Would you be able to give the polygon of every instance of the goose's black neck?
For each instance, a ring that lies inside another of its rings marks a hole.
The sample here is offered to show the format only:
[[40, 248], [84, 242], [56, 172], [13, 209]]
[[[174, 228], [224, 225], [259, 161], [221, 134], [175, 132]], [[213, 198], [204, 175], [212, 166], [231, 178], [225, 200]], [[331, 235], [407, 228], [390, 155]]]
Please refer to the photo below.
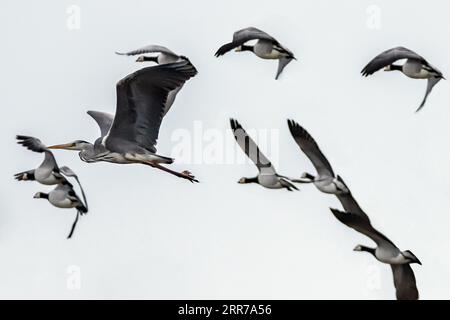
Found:
[[142, 60], [148, 62], [154, 62], [158, 63], [158, 57], [150, 56], [143, 56]]
[[241, 47], [241, 51], [249, 51], [253, 52], [254, 48], [253, 46], [243, 45]]
[[403, 70], [401, 65], [397, 65], [394, 64], [390, 65], [390, 69], [392, 70], [401, 71]]
[[245, 183], [258, 183], [258, 181], [257, 177], [252, 177], [254, 178], [245, 178]]
[[375, 253], [376, 249], [374, 248], [370, 248], [365, 246], [361, 246], [361, 251], [364, 251], [369, 253], [375, 256]]

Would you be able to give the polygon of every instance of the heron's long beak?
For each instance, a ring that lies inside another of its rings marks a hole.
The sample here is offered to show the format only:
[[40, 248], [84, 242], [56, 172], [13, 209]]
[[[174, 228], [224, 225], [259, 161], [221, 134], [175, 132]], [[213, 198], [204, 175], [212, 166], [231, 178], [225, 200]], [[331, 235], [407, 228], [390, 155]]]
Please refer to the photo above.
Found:
[[69, 150], [74, 147], [75, 147], [75, 143], [69, 143], [65, 144], [62, 144], [50, 146], [47, 148], [52, 149], [62, 149]]

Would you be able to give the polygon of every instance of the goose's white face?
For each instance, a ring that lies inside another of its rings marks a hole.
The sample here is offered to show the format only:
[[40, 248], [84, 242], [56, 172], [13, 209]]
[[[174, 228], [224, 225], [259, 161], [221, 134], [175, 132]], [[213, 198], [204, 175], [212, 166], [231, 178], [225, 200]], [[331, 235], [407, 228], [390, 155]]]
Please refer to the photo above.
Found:
[[33, 198], [38, 199], [42, 198], [42, 193], [40, 192], [38, 192], [34, 194]]
[[389, 65], [385, 67], [384, 70], [385, 71], [392, 71], [391, 66]]
[[236, 48], [235, 51], [236, 52], [241, 52], [242, 50], [242, 46], [240, 46]]
[[239, 179], [238, 183], [241, 184], [245, 184], [246, 182], [246, 178], [243, 177]]
[[361, 245], [357, 245], [353, 250], [354, 251], [362, 251], [362, 246]]

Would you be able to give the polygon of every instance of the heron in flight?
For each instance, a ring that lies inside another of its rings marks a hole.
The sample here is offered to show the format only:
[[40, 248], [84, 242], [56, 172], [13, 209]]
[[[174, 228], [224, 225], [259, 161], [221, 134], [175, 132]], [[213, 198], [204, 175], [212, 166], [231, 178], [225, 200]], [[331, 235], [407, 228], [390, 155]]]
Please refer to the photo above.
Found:
[[[104, 161], [121, 164], [132, 164], [139, 163], [151, 166], [192, 182], [199, 182], [189, 171], [177, 172], [165, 167], [161, 164], [172, 164], [174, 159], [156, 154], [156, 145], [162, 120], [171, 105], [167, 104], [168, 95], [173, 90], [184, 84], [188, 80], [196, 75], [197, 71], [188, 59], [179, 62], [143, 68], [127, 76], [119, 81], [116, 86], [117, 100], [116, 113], [111, 125], [107, 124], [109, 120], [97, 114], [93, 117], [101, 127], [102, 135], [92, 147], [87, 143], [79, 140], [71, 143], [51, 146], [49, 149], [79, 150], [87, 155], [86, 149], [93, 147], [88, 162]], [[100, 125], [104, 119], [106, 124]], [[110, 127], [106, 132], [106, 126]]]

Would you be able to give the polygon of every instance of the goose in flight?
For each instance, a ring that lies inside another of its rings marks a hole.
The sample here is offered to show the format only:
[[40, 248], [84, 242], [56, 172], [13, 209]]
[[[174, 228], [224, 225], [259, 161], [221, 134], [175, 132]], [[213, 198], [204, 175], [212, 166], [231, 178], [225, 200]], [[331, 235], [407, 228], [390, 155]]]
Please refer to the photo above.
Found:
[[414, 263], [421, 264], [420, 260], [409, 250], [402, 251], [389, 239], [373, 227], [369, 218], [365, 212], [360, 207], [349, 190], [349, 193], [336, 195], [346, 211], [331, 209], [332, 213], [340, 222], [372, 239], [378, 247], [374, 248], [359, 245], [354, 248], [355, 251], [364, 251], [370, 253], [379, 261], [386, 264], [390, 264], [393, 272], [394, 284], [396, 291], [396, 297], [400, 300], [417, 300], [419, 296], [416, 284], [416, 280], [410, 264]]
[[233, 133], [237, 143], [245, 153], [257, 167], [259, 172], [256, 177], [249, 178], [243, 177], [237, 182], [241, 184], [256, 183], [266, 188], [273, 189], [280, 189], [284, 188], [290, 191], [299, 189], [296, 186], [292, 184], [289, 178], [277, 174], [275, 169], [269, 160], [259, 149], [257, 145], [238, 122], [238, 121], [230, 118], [230, 122]]
[[[169, 92], [178, 87], [197, 74], [195, 67], [187, 59], [179, 62], [143, 68], [127, 76], [118, 82], [116, 87], [117, 95], [117, 104], [114, 119], [106, 135], [101, 138], [99, 145], [107, 151], [95, 155], [90, 161], [104, 161], [123, 164], [141, 163], [167, 172], [181, 178], [194, 182], [198, 182], [189, 171], [177, 172], [167, 168], [161, 164], [173, 164], [173, 159], [156, 154], [156, 144], [161, 124], [167, 107], [166, 103]], [[65, 145], [57, 145], [51, 147], [68, 149]]]
[[21, 135], [17, 135], [16, 138], [18, 140], [18, 144], [21, 144], [29, 150], [39, 153], [44, 153], [44, 159], [42, 163], [35, 169], [30, 170], [18, 173], [14, 175], [15, 179], [19, 181], [36, 181], [44, 185], [55, 185], [60, 183], [66, 180], [59, 168], [53, 154], [49, 148], [45, 145], [38, 139], [34, 137]]
[[[82, 201], [75, 192], [72, 185], [66, 180], [64, 180], [56, 186], [56, 188], [48, 193], [41, 192], [37, 192], [34, 196], [34, 198], [39, 199], [46, 199], [54, 206], [58, 208], [75, 208], [77, 212], [75, 219], [73, 223], [70, 231], [67, 237], [68, 239], [72, 237], [80, 215], [85, 215], [88, 211], [87, 203]], [[84, 198], [84, 192], [82, 193]]]
[[[250, 51], [260, 58], [265, 59], [274, 59], [279, 60], [277, 73], [275, 79], [278, 79], [283, 70], [292, 60], [296, 60], [295, 56], [290, 50], [283, 46], [274, 38], [263, 31], [253, 27], [249, 27], [235, 32], [233, 35], [233, 41], [220, 47], [215, 54], [216, 57], [221, 56], [230, 51], [236, 48], [235, 52], [246, 51]], [[254, 46], [244, 44], [252, 40], [258, 40]]]
[[[169, 49], [163, 46], [159, 45], [148, 45], [132, 51], [121, 53], [120, 51], [115, 53], [119, 55], [134, 56], [138, 55], [139, 56], [136, 60], [136, 62], [154, 62], [158, 64], [162, 64], [173, 63], [178, 62], [182, 60], [188, 60], [185, 56], [178, 55]], [[149, 56], [144, 54], [157, 54]]]
[[[361, 72], [362, 75], [366, 77], [374, 73], [384, 67], [384, 71], [393, 71], [395, 70], [400, 71], [407, 76], [414, 79], [428, 79], [426, 91], [425, 95], [420, 105], [416, 111], [417, 113], [424, 106], [429, 95], [433, 88], [441, 79], [445, 79], [442, 73], [436, 68], [429, 63], [422, 57], [413, 51], [403, 47], [396, 47], [383, 52], [377, 56], [365, 66]], [[406, 62], [402, 65], [394, 64], [396, 61], [406, 59]]]
[[[158, 64], [165, 64], [178, 62], [183, 61], [191, 61], [185, 56], [176, 54], [167, 48], [163, 46], [157, 45], [149, 45], [138, 49], [124, 53], [120, 53], [116, 52], [116, 54], [130, 56], [141, 55], [137, 58], [136, 62], [154, 62]], [[163, 116], [167, 113], [173, 104], [177, 95], [182, 88], [184, 83], [174, 89], [170, 91], [166, 101]], [[146, 56], [147, 53], [153, 54], [158, 53], [158, 55], [154, 56]]]
[[304, 183], [312, 183], [322, 192], [332, 194], [341, 194], [349, 192], [348, 188], [342, 182], [339, 176], [335, 176], [334, 172], [329, 162], [322, 152], [317, 144], [310, 134], [306, 130], [293, 120], [288, 120], [288, 126], [292, 136], [300, 148], [310, 160], [317, 171], [317, 175], [313, 175], [309, 173], [303, 173], [300, 179], [294, 179], [293, 182]]
[[98, 158], [99, 155], [103, 155], [109, 151], [102, 145], [102, 140], [108, 133], [114, 119], [114, 116], [110, 114], [105, 112], [95, 111], [88, 111], [87, 114], [91, 116], [95, 120], [98, 125], [100, 129], [100, 137], [95, 140], [94, 144], [83, 140], [76, 140], [72, 142], [63, 144], [54, 145], [47, 148], [52, 149], [62, 149], [66, 150], [79, 151], [79, 156], [82, 161], [90, 163], [103, 160]]

